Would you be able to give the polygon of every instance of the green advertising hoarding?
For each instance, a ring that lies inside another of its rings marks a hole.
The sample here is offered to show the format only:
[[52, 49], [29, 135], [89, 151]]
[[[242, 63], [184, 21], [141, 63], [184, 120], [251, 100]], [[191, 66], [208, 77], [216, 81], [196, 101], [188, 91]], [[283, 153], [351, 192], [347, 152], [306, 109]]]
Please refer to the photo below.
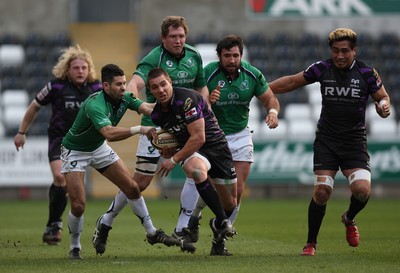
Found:
[[339, 16], [366, 16], [391, 14], [400, 13], [400, 0], [246, 0], [246, 10], [250, 17], [283, 17], [287, 16], [302, 17], [313, 17], [330, 16], [334, 17]]
[[[248, 181], [249, 185], [288, 184], [294, 183], [303, 184], [312, 184], [314, 179], [312, 168], [313, 156], [312, 145], [312, 141], [305, 142], [297, 141], [277, 141], [269, 142], [255, 143], [255, 161], [252, 166]], [[372, 178], [374, 184], [389, 183], [400, 183], [400, 142], [369, 142], [368, 149], [371, 156]], [[164, 182], [180, 185], [184, 182], [184, 175], [180, 167], [175, 167]], [[347, 183], [343, 175], [339, 171], [334, 183]]]

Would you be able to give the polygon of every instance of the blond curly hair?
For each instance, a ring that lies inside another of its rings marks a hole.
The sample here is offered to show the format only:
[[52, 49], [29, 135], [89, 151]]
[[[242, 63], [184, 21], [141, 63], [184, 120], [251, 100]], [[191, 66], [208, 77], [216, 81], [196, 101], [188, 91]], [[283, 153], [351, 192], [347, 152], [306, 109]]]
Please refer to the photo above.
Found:
[[80, 49], [82, 48], [78, 45], [75, 46], [71, 46], [67, 48], [62, 50], [62, 54], [59, 58], [57, 64], [53, 68], [52, 72], [55, 77], [61, 79], [68, 79], [68, 73], [70, 66], [71, 62], [76, 59], [80, 59], [85, 61], [88, 65], [88, 69], [89, 71], [88, 76], [86, 80], [88, 82], [94, 82], [97, 78], [96, 73], [91, 54], [86, 50]]

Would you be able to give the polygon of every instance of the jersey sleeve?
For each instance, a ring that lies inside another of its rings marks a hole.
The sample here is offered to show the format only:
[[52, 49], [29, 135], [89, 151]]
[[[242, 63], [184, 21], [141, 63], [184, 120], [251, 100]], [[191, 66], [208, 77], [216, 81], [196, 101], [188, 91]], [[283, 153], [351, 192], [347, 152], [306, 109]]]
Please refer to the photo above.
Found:
[[196, 89], [201, 88], [205, 86], [206, 86], [205, 71], [204, 71], [202, 59], [200, 55], [198, 53], [198, 69], [193, 86]]
[[51, 81], [50, 81], [38, 92], [35, 98], [36, 101], [39, 105], [44, 106], [45, 106], [51, 103], [52, 102], [57, 91], [57, 89], [54, 89]]
[[143, 101], [137, 98], [132, 94], [134, 93], [125, 93], [125, 95], [124, 96], [127, 103], [129, 109], [133, 111], [135, 111], [139, 113], [138, 110], [140, 106], [141, 104], [142, 106]]
[[313, 83], [319, 81], [320, 76], [330, 67], [330, 64], [326, 61], [319, 61], [312, 64], [305, 70], [304, 69], [303, 75], [306, 81], [310, 83]]
[[258, 69], [254, 68], [256, 73], [256, 81], [254, 91], [254, 95], [258, 97], [259, 96], [266, 92], [268, 88], [268, 84], [264, 75]]
[[205, 101], [201, 99], [200, 95], [198, 96], [192, 93], [188, 94], [182, 106], [184, 118], [187, 124], [188, 124], [202, 118], [204, 118], [203, 113], [203, 109], [205, 106]]

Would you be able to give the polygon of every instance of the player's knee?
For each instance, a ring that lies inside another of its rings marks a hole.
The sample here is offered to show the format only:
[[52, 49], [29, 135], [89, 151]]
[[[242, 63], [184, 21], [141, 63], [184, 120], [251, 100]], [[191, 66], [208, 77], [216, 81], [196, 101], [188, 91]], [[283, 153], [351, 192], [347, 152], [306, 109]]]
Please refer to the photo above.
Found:
[[328, 201], [330, 197], [331, 193], [331, 188], [326, 186], [319, 186], [314, 188], [314, 198], [315, 202], [319, 205], [325, 205]]
[[137, 173], [135, 173], [133, 177], [133, 178], [136, 182], [139, 188], [140, 192], [143, 192], [150, 184], [152, 180], [153, 176], [154, 175], [145, 175]]
[[73, 215], [77, 217], [81, 217], [83, 215], [85, 208], [85, 203], [80, 201], [73, 201], [71, 204], [71, 211]]
[[130, 184], [125, 186], [126, 187], [122, 188], [121, 189], [125, 195], [126, 195], [128, 199], [138, 199], [141, 195], [141, 193], [138, 185], [133, 179]]
[[58, 173], [53, 175], [54, 180], [53, 183], [58, 187], [66, 187], [66, 183], [64, 175], [60, 173]]

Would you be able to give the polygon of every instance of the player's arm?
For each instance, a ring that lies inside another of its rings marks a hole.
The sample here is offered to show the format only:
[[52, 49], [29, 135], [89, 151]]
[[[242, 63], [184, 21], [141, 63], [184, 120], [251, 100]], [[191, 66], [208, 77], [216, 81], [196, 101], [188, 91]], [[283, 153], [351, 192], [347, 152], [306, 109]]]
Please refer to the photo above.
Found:
[[148, 116], [150, 116], [152, 112], [155, 105], [155, 103], [151, 103], [143, 102], [138, 109], [138, 112], [141, 114]]
[[390, 98], [385, 89], [383, 85], [382, 86], [377, 92], [376, 92], [371, 95], [375, 102], [375, 107], [377, 114], [383, 118], [384, 118], [388, 117], [390, 114]]
[[296, 74], [281, 77], [271, 82], [269, 82], [269, 88], [271, 88], [273, 92], [273, 93], [278, 94], [289, 92], [295, 90], [308, 84], [310, 83], [306, 81], [306, 80], [303, 75], [303, 71]]
[[278, 114], [280, 110], [280, 105], [278, 100], [276, 96], [272, 91], [270, 87], [269, 86], [266, 92], [256, 98], [262, 103], [263, 107], [267, 110], [268, 114], [265, 119], [265, 121], [269, 127], [270, 128], [275, 128], [278, 126], [279, 122], [278, 118]]
[[36, 119], [37, 115], [41, 108], [41, 104], [40, 106], [35, 99], [30, 103], [30, 104], [27, 109], [22, 120], [17, 133], [14, 138], [14, 143], [16, 147], [17, 151], [19, 151], [19, 148], [23, 148], [24, 145], [26, 140], [26, 135], [25, 135], [33, 122]]
[[99, 131], [102, 135], [108, 142], [112, 142], [119, 141], [126, 139], [132, 136], [140, 133], [142, 134], [146, 134], [147, 132], [151, 127], [147, 126], [136, 126], [128, 128], [122, 127], [114, 127], [110, 125], [106, 125], [106, 126], [100, 128]]
[[183, 147], [173, 156], [173, 158], [175, 162], [179, 162], [184, 160], [191, 155], [197, 151], [202, 147], [206, 140], [205, 133], [205, 123], [204, 118], [202, 118], [194, 121], [188, 124], [187, 125], [187, 129], [190, 135], [189, 139], [187, 141]]
[[126, 89], [127, 91], [133, 93], [138, 99], [139, 95], [139, 91], [145, 87], [145, 83], [143, 79], [138, 75], [134, 74], [128, 84]]

